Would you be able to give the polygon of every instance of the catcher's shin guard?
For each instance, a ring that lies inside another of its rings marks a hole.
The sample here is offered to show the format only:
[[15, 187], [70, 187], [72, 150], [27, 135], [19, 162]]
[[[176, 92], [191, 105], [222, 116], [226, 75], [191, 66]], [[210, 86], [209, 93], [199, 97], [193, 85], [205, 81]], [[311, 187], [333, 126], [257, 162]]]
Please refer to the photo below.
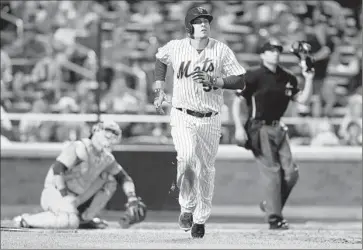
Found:
[[91, 220], [106, 206], [107, 202], [111, 199], [117, 188], [117, 183], [115, 179], [111, 176], [109, 176], [107, 180], [103, 186], [94, 196], [90, 205], [81, 215], [81, 219], [86, 221], [90, 221]]

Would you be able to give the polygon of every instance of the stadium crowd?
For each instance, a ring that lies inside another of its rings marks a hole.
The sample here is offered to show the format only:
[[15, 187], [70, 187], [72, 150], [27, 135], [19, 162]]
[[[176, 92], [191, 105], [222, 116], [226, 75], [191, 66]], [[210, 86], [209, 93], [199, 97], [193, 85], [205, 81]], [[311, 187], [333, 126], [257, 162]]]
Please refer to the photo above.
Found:
[[[88, 122], [52, 122], [26, 118], [14, 122], [6, 118], [6, 113], [94, 113], [98, 111], [97, 101], [99, 97], [101, 112], [113, 114], [155, 114], [152, 105], [153, 97], [151, 89], [153, 78], [153, 65], [157, 49], [173, 38], [177, 39], [185, 36], [184, 15], [194, 3], [187, 1], [1, 1], [1, 129], [2, 141], [43, 142], [62, 142], [88, 136]], [[320, 117], [324, 122], [314, 123], [308, 119], [290, 126], [293, 143], [307, 145], [362, 145], [362, 29], [361, 1], [206, 1], [198, 4], [207, 8], [215, 18], [212, 23], [213, 37], [228, 44], [235, 53], [243, 66], [248, 68], [259, 64], [257, 48], [270, 37], [278, 38], [284, 45], [282, 64], [293, 71], [297, 70], [297, 59], [288, 51], [294, 41], [304, 40], [312, 44], [312, 52], [315, 58], [314, 98], [309, 106], [291, 105], [285, 116], [296, 117]], [[171, 143], [167, 124], [148, 123], [142, 124], [122, 122], [124, 142]], [[223, 115], [225, 123], [232, 120], [229, 109], [234, 93], [226, 91]], [[221, 143], [231, 143], [231, 127], [226, 125]], [[23, 29], [19, 29], [5, 14], [22, 20]], [[98, 17], [102, 17], [102, 36], [99, 35]], [[97, 76], [98, 56], [101, 57], [102, 67]], [[333, 124], [330, 118], [342, 118], [341, 124]], [[171, 93], [172, 79], [168, 76], [169, 88], [167, 92]], [[145, 83], [140, 78], [144, 73], [146, 78]], [[99, 40], [103, 48], [99, 54]]]

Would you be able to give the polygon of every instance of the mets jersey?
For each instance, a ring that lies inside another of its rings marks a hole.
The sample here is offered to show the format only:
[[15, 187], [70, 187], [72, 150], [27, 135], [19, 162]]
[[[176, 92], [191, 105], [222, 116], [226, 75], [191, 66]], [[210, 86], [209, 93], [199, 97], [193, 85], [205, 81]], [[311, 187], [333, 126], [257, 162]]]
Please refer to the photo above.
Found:
[[180, 40], [172, 40], [158, 50], [156, 58], [166, 65], [171, 65], [174, 71], [173, 84], [173, 89], [172, 106], [178, 108], [183, 108], [201, 112], [221, 112], [221, 108], [223, 104], [223, 89], [210, 87], [194, 82], [192, 78], [192, 73], [199, 70], [204, 71], [215, 77], [225, 77], [233, 75], [242, 75], [247, 71], [240, 65], [231, 49], [223, 43], [210, 37], [206, 47], [200, 53], [190, 44], [190, 38], [185, 38]]

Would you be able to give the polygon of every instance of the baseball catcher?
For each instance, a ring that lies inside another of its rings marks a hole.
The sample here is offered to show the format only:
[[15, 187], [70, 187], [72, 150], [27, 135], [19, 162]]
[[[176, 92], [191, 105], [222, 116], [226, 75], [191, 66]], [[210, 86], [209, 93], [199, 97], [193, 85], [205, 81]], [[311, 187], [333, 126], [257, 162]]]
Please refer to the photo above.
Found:
[[14, 218], [14, 221], [17, 227], [36, 228], [73, 229], [81, 228], [84, 229], [102, 229], [108, 227], [107, 222], [96, 217], [105, 206], [113, 195], [117, 188], [117, 184], [121, 185], [128, 200], [125, 206], [126, 210], [123, 216], [119, 221], [121, 228], [128, 228], [133, 224], [141, 222], [145, 219], [147, 208], [140, 198], [136, 196], [134, 181], [131, 178], [116, 160], [111, 152], [113, 145], [119, 143], [121, 136], [121, 128], [113, 121], [97, 123], [92, 129], [90, 137], [78, 141], [72, 142], [64, 148], [50, 168], [45, 179], [44, 188], [40, 197], [41, 206], [44, 211], [36, 214], [23, 214]]

